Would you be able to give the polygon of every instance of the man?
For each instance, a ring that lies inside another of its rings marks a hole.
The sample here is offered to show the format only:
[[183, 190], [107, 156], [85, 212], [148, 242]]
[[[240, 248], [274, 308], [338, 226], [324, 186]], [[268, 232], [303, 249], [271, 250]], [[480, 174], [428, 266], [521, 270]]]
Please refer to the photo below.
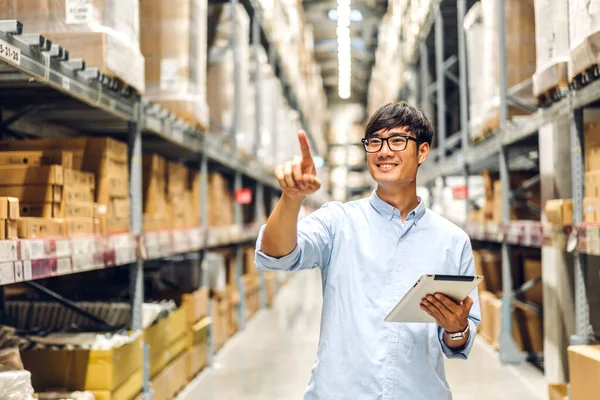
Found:
[[436, 319], [437, 324], [385, 323], [384, 318], [422, 274], [433, 273], [474, 276], [475, 271], [470, 240], [464, 232], [448, 221], [425, 208], [416, 194], [416, 179], [418, 168], [427, 159], [433, 135], [432, 127], [422, 111], [403, 102], [383, 106], [369, 120], [363, 142], [367, 154], [368, 168], [378, 186], [369, 198], [347, 203], [330, 202], [298, 223], [298, 214], [305, 196], [314, 193], [320, 186], [305, 133], [298, 133], [303, 156], [276, 168], [275, 174], [283, 191], [282, 197], [260, 233], [257, 243], [256, 264], [262, 269], [294, 271], [318, 267], [322, 272], [323, 304], [320, 338], [316, 361], [305, 396], [307, 400], [376, 399], [429, 400], [450, 400], [452, 396], [445, 377], [443, 356], [466, 359], [472, 346], [480, 316], [477, 290], [459, 305], [439, 293], [422, 300], [421, 308]]

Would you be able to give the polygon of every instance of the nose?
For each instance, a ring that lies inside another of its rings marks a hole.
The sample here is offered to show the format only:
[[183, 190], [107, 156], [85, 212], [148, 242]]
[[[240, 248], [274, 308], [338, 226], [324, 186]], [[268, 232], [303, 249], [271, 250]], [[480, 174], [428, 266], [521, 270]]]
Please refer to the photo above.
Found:
[[379, 158], [380, 157], [384, 157], [393, 156], [394, 153], [389, 146], [389, 143], [386, 139], [383, 144], [381, 149], [378, 153]]

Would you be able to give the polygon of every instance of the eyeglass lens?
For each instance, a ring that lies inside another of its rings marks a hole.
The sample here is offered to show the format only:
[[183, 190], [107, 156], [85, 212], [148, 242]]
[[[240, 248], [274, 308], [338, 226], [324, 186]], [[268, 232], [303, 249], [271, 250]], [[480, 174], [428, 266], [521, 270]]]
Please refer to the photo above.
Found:
[[377, 152], [381, 150], [383, 146], [383, 142], [387, 140], [389, 148], [393, 151], [403, 151], [407, 146], [407, 139], [398, 135], [393, 137], [385, 138], [386, 139], [378, 138], [370, 138], [366, 140], [365, 145], [366, 151], [371, 152]]

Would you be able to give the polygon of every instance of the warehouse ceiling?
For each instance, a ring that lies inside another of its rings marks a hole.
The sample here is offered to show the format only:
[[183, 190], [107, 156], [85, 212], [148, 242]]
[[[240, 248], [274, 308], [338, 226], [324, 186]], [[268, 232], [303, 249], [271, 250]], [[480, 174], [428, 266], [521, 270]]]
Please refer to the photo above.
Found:
[[[353, 12], [351, 27], [352, 69], [352, 97], [344, 102], [351, 101], [366, 104], [371, 71], [377, 46], [377, 35], [378, 27], [387, 9], [387, 0], [352, 0], [351, 5]], [[329, 16], [334, 16], [337, 6], [337, 0], [303, 0], [303, 5], [307, 20], [312, 25], [315, 42], [315, 56], [321, 67], [325, 88], [329, 104], [334, 104], [342, 101], [338, 95], [338, 76], [337, 31], [337, 22]]]

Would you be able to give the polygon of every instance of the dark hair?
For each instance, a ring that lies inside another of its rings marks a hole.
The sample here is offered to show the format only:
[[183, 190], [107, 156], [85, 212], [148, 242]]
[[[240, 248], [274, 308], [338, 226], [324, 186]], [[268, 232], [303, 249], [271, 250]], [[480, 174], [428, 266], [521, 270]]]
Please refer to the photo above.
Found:
[[431, 124], [421, 109], [412, 106], [403, 100], [402, 102], [390, 103], [381, 107], [370, 117], [365, 130], [365, 137], [369, 137], [383, 129], [388, 130], [396, 128], [404, 128], [409, 132], [415, 135], [416, 139], [421, 143], [425, 142], [431, 145], [433, 137], [433, 129]]

